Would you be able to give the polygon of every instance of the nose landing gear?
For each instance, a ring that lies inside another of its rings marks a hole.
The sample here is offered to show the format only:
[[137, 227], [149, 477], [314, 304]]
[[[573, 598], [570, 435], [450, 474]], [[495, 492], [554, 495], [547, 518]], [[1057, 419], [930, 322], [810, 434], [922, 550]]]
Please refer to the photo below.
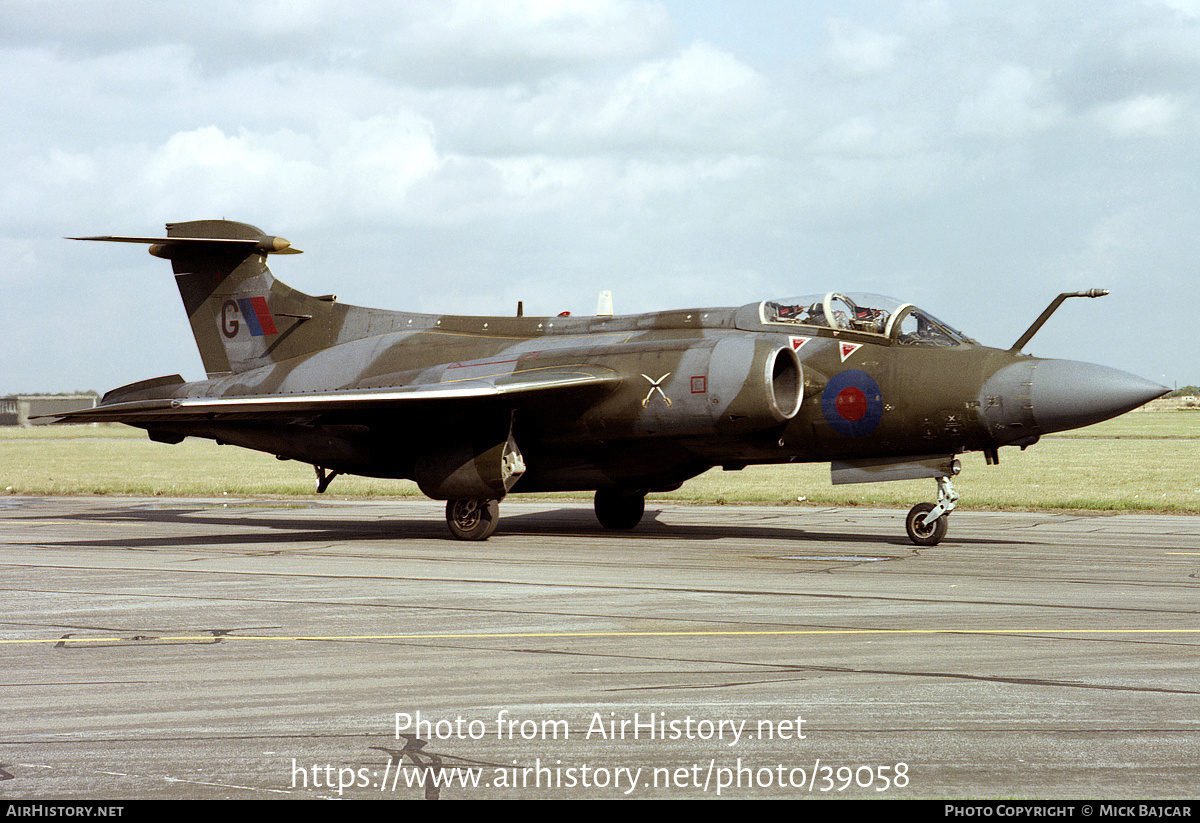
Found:
[[938, 495], [938, 504], [924, 503], [918, 504], [911, 509], [906, 518], [906, 530], [911, 541], [920, 546], [933, 546], [941, 542], [948, 530], [948, 516], [956, 507], [959, 497], [948, 476], [937, 477]]

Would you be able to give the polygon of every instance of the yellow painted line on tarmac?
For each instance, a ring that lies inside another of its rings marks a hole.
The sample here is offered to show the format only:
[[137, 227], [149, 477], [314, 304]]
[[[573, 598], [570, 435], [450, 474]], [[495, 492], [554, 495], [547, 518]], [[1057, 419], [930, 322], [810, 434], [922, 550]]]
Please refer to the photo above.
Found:
[[872, 635], [877, 636], [917, 635], [1107, 635], [1200, 634], [1199, 627], [1175, 629], [1152, 628], [1146, 629], [864, 629], [643, 631], [605, 632], [503, 632], [481, 633], [429, 633], [362, 635], [237, 635], [233, 634], [207, 635], [159, 636], [141, 635], [131, 638], [116, 636], [90, 637], [64, 637], [41, 639], [1, 639], [0, 645], [33, 644], [70, 644], [127, 642], [131, 643], [164, 642], [267, 641], [378, 641], [401, 640], [474, 640], [501, 639], [661, 637], [728, 637]]

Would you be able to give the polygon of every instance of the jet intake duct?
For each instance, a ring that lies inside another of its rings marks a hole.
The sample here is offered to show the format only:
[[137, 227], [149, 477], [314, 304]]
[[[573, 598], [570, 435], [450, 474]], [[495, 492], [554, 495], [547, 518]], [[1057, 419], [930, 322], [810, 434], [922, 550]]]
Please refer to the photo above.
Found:
[[783, 424], [797, 414], [803, 395], [802, 367], [794, 351], [773, 337], [738, 335], [705, 340], [682, 349], [649, 351], [613, 365], [629, 376], [624, 393], [613, 399], [610, 407], [598, 406], [590, 412], [598, 425], [615, 436], [736, 436], [765, 430]]
[[785, 422], [795, 416], [803, 398], [803, 377], [800, 362], [793, 349], [764, 338], [731, 338], [720, 341], [714, 348], [710, 361], [710, 412], [717, 430], [721, 432], [757, 431]]

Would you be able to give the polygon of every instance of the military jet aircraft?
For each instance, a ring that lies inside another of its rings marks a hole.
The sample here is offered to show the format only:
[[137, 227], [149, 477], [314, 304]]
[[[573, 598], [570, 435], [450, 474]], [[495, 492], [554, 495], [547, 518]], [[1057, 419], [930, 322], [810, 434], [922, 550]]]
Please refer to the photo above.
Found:
[[593, 490], [596, 518], [607, 529], [631, 529], [641, 521], [647, 492], [668, 491], [715, 466], [734, 471], [755, 463], [830, 462], [834, 484], [928, 478], [937, 483], [937, 501], [917, 503], [905, 518], [908, 535], [919, 546], [939, 543], [959, 497], [950, 480], [960, 472], [959, 454], [974, 450], [997, 464], [1000, 446], [1028, 447], [1047, 433], [1082, 427], [1123, 413], [1167, 392], [1167, 388], [1103, 366], [1028, 356], [1020, 351], [1065, 297], [1103, 295], [1099, 290], [1059, 296], [1010, 350], [987, 348], [910, 303], [873, 295], [831, 293], [759, 302], [736, 308], [697, 308], [629, 316], [557, 317], [432, 315], [358, 307], [296, 291], [271, 276], [267, 256], [298, 253], [288, 242], [244, 223], [216, 220], [168, 224], [166, 237], [91, 237], [74, 239], [149, 244], [150, 254], [170, 261], [209, 379], [187, 383], [178, 375], [142, 381], [108, 392], [97, 407], [63, 415], [69, 422], [116, 421], [143, 428], [154, 441], [176, 443], [192, 435], [313, 464], [321, 493], [339, 473], [415, 480], [424, 495], [447, 502], [446, 519], [454, 537], [484, 540], [497, 528], [499, 501], [512, 492]]

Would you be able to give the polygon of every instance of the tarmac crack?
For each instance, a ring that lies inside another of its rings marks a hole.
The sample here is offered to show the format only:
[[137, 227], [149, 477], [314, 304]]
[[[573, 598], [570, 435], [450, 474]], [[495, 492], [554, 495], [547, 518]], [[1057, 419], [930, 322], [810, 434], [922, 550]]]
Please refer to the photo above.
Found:
[[[1200, 695], [1200, 691], [1136, 685], [1103, 684], [1035, 678], [932, 671], [912, 671], [768, 663], [759, 663], [713, 659], [629, 655], [553, 649], [513, 648], [506, 650], [512, 653], [606, 658], [610, 659], [733, 666], [766, 667], [782, 672], [813, 672], [839, 674], [878, 675], [888, 677], [926, 678], [1008, 684], [1157, 694]], [[626, 689], [600, 691], [634, 691], [647, 689], [651, 687], [630, 687]], [[429, 644], [432, 649], [448, 647]], [[659, 686], [658, 691], [672, 686]], [[458, 649], [469, 648], [461, 646], [451, 646]], [[697, 688], [685, 685], [677, 688]], [[756, 682], [747, 680], [746, 686]]]

